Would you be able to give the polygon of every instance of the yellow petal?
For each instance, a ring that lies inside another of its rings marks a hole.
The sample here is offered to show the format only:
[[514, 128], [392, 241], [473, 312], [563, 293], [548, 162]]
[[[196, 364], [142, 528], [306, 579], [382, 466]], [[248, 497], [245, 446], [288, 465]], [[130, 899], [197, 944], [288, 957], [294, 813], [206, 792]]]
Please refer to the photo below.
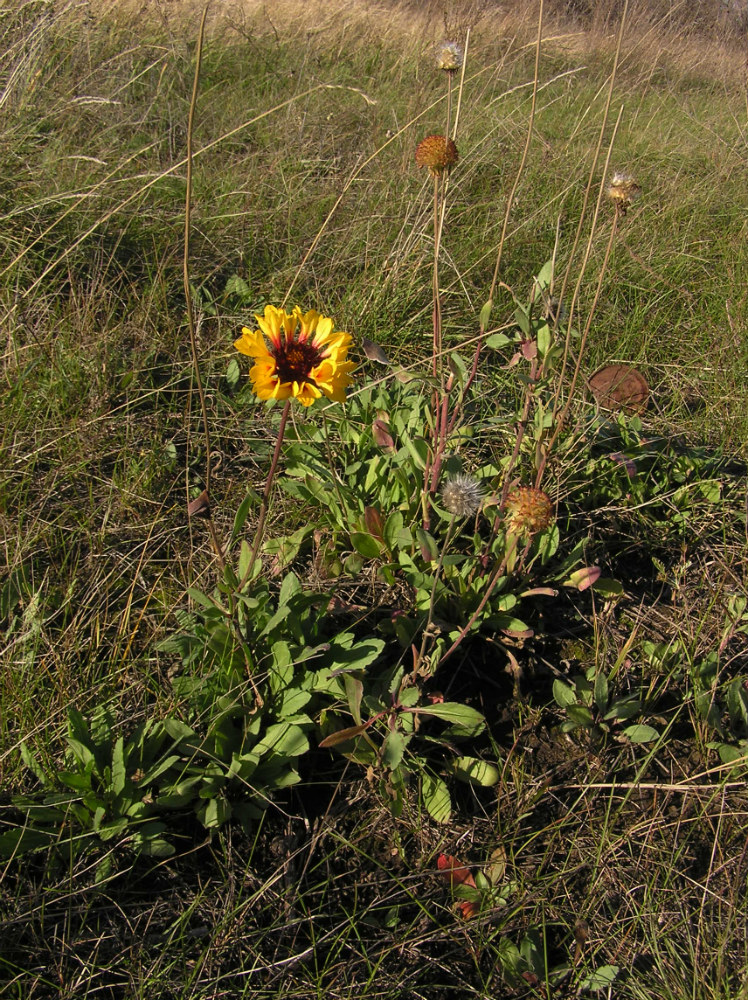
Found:
[[261, 335], [258, 331], [253, 331], [245, 327], [242, 330], [242, 337], [234, 342], [234, 347], [242, 354], [252, 357], [270, 357], [267, 347]]

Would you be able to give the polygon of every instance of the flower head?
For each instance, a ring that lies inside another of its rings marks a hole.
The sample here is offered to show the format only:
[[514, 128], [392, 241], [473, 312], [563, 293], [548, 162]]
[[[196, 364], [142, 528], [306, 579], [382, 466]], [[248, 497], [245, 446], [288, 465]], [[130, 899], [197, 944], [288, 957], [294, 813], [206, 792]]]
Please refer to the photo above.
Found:
[[333, 320], [312, 310], [303, 313], [297, 305], [290, 314], [269, 304], [262, 315], [255, 315], [259, 329], [254, 331], [244, 326], [241, 337], [234, 345], [238, 351], [253, 358], [255, 362], [249, 373], [255, 394], [262, 400], [297, 398], [304, 406], [308, 406], [323, 395], [339, 403], [345, 400], [345, 390], [351, 381], [350, 374], [355, 365], [345, 359], [352, 340], [350, 334], [333, 330]]
[[442, 499], [445, 507], [453, 515], [459, 517], [469, 517], [475, 514], [479, 510], [483, 495], [480, 483], [472, 477], [464, 474], [458, 474], [447, 480], [442, 491]]
[[508, 495], [505, 509], [507, 520], [507, 529], [509, 533], [520, 536], [529, 536], [543, 530], [549, 526], [552, 520], [552, 504], [550, 499], [544, 491], [531, 487], [518, 487]]
[[448, 72], [453, 73], [462, 67], [463, 63], [464, 55], [462, 47], [456, 42], [452, 41], [445, 41], [438, 46], [437, 61], [438, 67], [443, 70]]
[[630, 174], [616, 172], [613, 176], [612, 180], [607, 189], [607, 195], [615, 204], [617, 213], [621, 215], [626, 215], [628, 209], [633, 201], [638, 198], [641, 192], [641, 188]]
[[440, 176], [445, 170], [449, 171], [458, 161], [458, 150], [453, 140], [441, 135], [431, 135], [422, 140], [416, 149], [415, 160], [418, 167], [427, 166], [432, 176]]

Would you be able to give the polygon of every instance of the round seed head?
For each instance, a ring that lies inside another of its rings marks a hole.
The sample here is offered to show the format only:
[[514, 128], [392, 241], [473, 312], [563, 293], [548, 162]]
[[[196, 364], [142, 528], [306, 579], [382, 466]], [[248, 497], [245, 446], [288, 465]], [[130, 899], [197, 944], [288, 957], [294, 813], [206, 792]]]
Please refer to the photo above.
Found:
[[463, 64], [464, 55], [462, 47], [456, 42], [452, 41], [445, 41], [438, 46], [437, 61], [438, 67], [443, 70], [449, 72], [455, 72], [461, 68]]
[[523, 536], [530, 536], [548, 527], [552, 520], [552, 504], [550, 499], [544, 491], [531, 487], [517, 487], [508, 497], [505, 510], [507, 529], [512, 534]]
[[620, 172], [615, 172], [610, 184], [607, 189], [607, 195], [615, 204], [617, 213], [621, 215], [625, 215], [632, 202], [638, 198], [641, 193], [641, 188], [633, 177], [629, 174]]
[[479, 511], [483, 495], [480, 483], [472, 477], [464, 474], [459, 474], [447, 480], [442, 491], [442, 500], [445, 507], [450, 513], [457, 517], [470, 517]]
[[431, 135], [422, 140], [416, 149], [415, 158], [416, 163], [419, 168], [427, 166], [432, 176], [440, 176], [445, 170], [449, 171], [458, 161], [458, 150], [453, 140], [441, 135]]

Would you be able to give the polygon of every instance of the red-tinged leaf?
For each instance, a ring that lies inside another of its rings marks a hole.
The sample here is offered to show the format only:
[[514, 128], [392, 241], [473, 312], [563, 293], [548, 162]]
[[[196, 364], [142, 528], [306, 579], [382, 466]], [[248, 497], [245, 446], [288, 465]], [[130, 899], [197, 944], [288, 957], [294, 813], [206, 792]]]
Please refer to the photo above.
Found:
[[523, 357], [527, 360], [532, 360], [536, 358], [538, 352], [537, 343], [535, 340], [521, 341], [521, 352]]
[[505, 367], [508, 369], [515, 367], [522, 359], [522, 352], [516, 352], [509, 361]]
[[366, 724], [362, 724], [336, 731], [323, 739], [319, 744], [320, 747], [330, 747], [354, 738], [359, 735], [367, 728]]
[[539, 596], [537, 595], [556, 597], [558, 593], [557, 589], [548, 587], [536, 587], [523, 592], [519, 595], [522, 599], [531, 596]]
[[623, 466], [630, 480], [636, 479], [637, 474], [637, 469], [635, 461], [620, 452], [616, 452], [608, 455], [609, 459]]
[[468, 920], [475, 916], [479, 911], [479, 906], [475, 901], [463, 900], [458, 902], [457, 907], [457, 911], [464, 920]]
[[366, 528], [371, 535], [383, 540], [383, 522], [381, 514], [376, 508], [368, 506], [364, 508], [364, 521]]
[[476, 889], [476, 884], [473, 876], [469, 868], [461, 863], [453, 856], [441, 853], [437, 860], [437, 866], [439, 870], [450, 882], [452, 889], [457, 885], [466, 885]]
[[585, 567], [572, 573], [564, 585], [575, 587], [578, 591], [583, 592], [597, 582], [601, 575], [601, 567], [594, 566], [590, 567]]
[[528, 639], [534, 636], [534, 629], [501, 629], [502, 633], [513, 639]]
[[375, 442], [380, 448], [394, 452], [395, 448], [394, 440], [388, 429], [388, 424], [380, 419], [375, 419], [372, 424], [372, 431]]
[[200, 495], [189, 503], [187, 507], [187, 513], [189, 517], [201, 516], [207, 518], [210, 514], [210, 502], [208, 492], [204, 489]]

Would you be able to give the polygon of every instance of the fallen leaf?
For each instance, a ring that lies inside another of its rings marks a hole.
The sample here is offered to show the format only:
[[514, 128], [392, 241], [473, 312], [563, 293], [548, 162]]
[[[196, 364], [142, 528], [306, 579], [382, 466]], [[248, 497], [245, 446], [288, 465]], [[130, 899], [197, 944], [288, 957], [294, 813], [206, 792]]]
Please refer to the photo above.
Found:
[[616, 363], [604, 366], [596, 371], [590, 378], [588, 384], [591, 392], [600, 406], [612, 410], [622, 410], [638, 415], [646, 410], [649, 398], [649, 386], [643, 375], [636, 369], [628, 365]]
[[457, 885], [467, 885], [476, 889], [476, 884], [473, 876], [469, 868], [460, 862], [453, 856], [441, 853], [437, 860], [437, 867], [444, 876], [449, 879], [452, 889]]
[[207, 518], [210, 514], [210, 502], [208, 492], [203, 490], [200, 495], [189, 503], [187, 507], [187, 513], [189, 517], [201, 516]]

